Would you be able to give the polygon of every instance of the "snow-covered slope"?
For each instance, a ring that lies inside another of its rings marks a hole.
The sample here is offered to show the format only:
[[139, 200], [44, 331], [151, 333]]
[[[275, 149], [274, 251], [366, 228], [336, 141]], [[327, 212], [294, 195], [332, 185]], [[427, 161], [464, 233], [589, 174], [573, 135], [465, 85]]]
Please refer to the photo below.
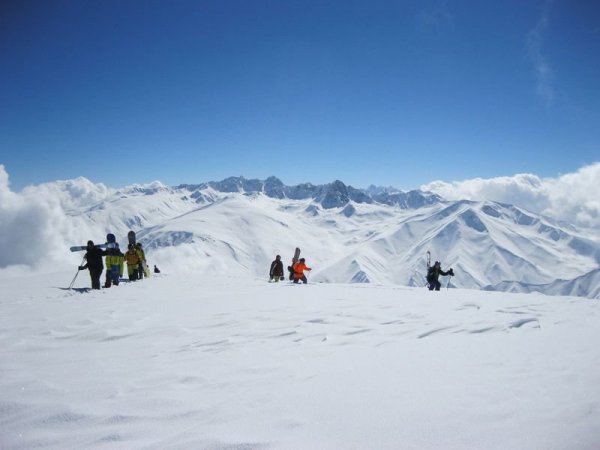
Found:
[[485, 290], [515, 292], [539, 292], [551, 295], [559, 295], [580, 296], [592, 298], [600, 298], [600, 269], [596, 269], [586, 274], [571, 280], [557, 280], [550, 283], [541, 285], [527, 284], [515, 281], [509, 282], [502, 282], [497, 285], [484, 287]]
[[[265, 181], [240, 178], [195, 185], [183, 185], [173, 188], [157, 183], [114, 190], [96, 188], [83, 179], [44, 185], [60, 199], [65, 215], [57, 224], [56, 234], [65, 237], [64, 247], [84, 243], [88, 238], [101, 243], [109, 231], [115, 234], [124, 246], [128, 230], [134, 229], [147, 250], [150, 261], [175, 270], [201, 270], [216, 274], [226, 273], [240, 275], [265, 276], [275, 255], [280, 253], [287, 264], [298, 245], [312, 268], [311, 280], [324, 282], [393, 284], [423, 286], [427, 251], [445, 267], [453, 267], [456, 275], [449, 283], [454, 287], [528, 291], [542, 289], [549, 294], [570, 293], [598, 297], [598, 278], [593, 275], [600, 262], [600, 236], [597, 230], [585, 230], [530, 213], [512, 205], [489, 202], [445, 201], [432, 194], [416, 191], [406, 193], [373, 187], [366, 191], [352, 188], [338, 181], [322, 186], [307, 184], [289, 187], [273, 176]], [[76, 263], [79, 255], [69, 255], [69, 262]]]
[[261, 277], [212, 275], [207, 273], [168, 273], [101, 291], [81, 293], [90, 280], [86, 272], [77, 277], [74, 291], [65, 290], [73, 271], [41, 275], [31, 271], [13, 278], [0, 273], [2, 288], [0, 299], [0, 449], [73, 449], [383, 449], [590, 450], [598, 448], [600, 411], [599, 363], [600, 303], [589, 299], [455, 289], [430, 292], [424, 288], [328, 283], [299, 286], [287, 283], [269, 284]]

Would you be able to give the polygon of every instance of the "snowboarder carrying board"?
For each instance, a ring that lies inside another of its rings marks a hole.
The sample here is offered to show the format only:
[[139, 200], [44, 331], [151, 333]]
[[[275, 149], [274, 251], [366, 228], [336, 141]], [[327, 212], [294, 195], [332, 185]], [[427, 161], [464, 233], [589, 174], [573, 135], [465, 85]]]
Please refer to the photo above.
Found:
[[312, 269], [305, 265], [305, 258], [300, 258], [298, 262], [292, 265], [294, 281], [293, 282], [297, 284], [300, 280], [305, 284], [307, 284], [307, 279], [305, 275], [304, 276], [304, 271], [311, 271]]
[[124, 261], [124, 254], [120, 251], [118, 243], [114, 243], [114, 247], [106, 249], [106, 256], [105, 260], [106, 266], [106, 278], [104, 288], [110, 288], [113, 284], [118, 287], [120, 279], [123, 275]]
[[139, 254], [133, 244], [128, 244], [128, 250], [124, 256], [125, 260], [127, 263], [128, 276], [130, 281], [134, 281], [138, 279], [138, 271], [140, 260]]

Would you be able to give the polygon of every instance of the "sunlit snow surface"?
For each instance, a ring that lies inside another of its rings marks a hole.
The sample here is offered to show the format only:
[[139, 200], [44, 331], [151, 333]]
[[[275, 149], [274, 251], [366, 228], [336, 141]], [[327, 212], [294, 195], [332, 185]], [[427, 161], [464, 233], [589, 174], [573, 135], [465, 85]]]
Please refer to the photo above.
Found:
[[423, 288], [368, 284], [316, 284], [300, 285], [267, 283], [265, 279], [196, 273], [171, 273], [168, 269], [156, 277], [95, 292], [82, 291], [90, 285], [87, 271], [78, 275], [74, 290], [66, 290], [74, 272], [44, 274], [15, 271], [2, 273], [0, 304], [0, 448], [5, 449], [576, 449], [600, 449], [600, 302], [591, 299], [453, 289], [432, 293]]

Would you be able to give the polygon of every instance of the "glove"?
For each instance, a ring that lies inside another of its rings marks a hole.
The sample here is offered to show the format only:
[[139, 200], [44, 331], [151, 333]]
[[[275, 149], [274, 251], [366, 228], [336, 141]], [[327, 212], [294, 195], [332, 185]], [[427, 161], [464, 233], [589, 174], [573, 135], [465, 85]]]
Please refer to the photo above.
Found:
[[85, 269], [84, 268], [83, 266], [78, 266], [78, 270], [80, 271]]
[[450, 276], [454, 276], [454, 273], [452, 268], [449, 269], [449, 274]]

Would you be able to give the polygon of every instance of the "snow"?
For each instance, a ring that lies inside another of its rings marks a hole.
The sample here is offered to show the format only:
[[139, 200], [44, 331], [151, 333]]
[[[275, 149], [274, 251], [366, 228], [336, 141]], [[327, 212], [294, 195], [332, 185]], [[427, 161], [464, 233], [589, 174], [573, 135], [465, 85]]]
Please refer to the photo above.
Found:
[[340, 181], [321, 186], [305, 185], [289, 187], [273, 177], [264, 181], [232, 177], [220, 182], [168, 187], [159, 182], [113, 189], [82, 178], [30, 186], [19, 193], [11, 192], [6, 171], [0, 166], [0, 271], [20, 265], [37, 268], [78, 264], [81, 256], [64, 251], [73, 245], [84, 245], [90, 239], [97, 243], [105, 242], [106, 233], [113, 233], [124, 249], [128, 230], [135, 230], [145, 249], [152, 250], [154, 261], [173, 270], [240, 276], [264, 276], [266, 263], [279, 253], [289, 256], [298, 245], [315, 269], [312, 274], [314, 281], [338, 283], [366, 283], [417, 286], [422, 285], [426, 251], [445, 268], [453, 267], [457, 276], [451, 281], [454, 287], [475, 289], [537, 291], [553, 295], [573, 294], [597, 298], [599, 290], [596, 273], [600, 259], [600, 229], [579, 227], [536, 214], [514, 205], [464, 200], [446, 201], [434, 195], [416, 191], [401, 193], [403, 201], [387, 204], [375, 201], [379, 196], [346, 186]]
[[600, 447], [600, 348], [600, 302], [591, 299], [453, 289], [430, 292], [423, 288], [392, 285], [316, 283], [310, 273], [308, 286], [267, 282], [264, 278], [227, 273], [172, 271], [166, 266], [161, 275], [99, 291], [84, 291], [90, 284], [87, 272], [79, 273], [73, 290], [66, 289], [75, 274], [74, 270], [38, 271], [15, 269], [0, 271], [0, 449], [114, 449], [308, 449], [595, 449]]
[[[18, 194], [10, 190], [6, 171], [0, 168], [0, 449], [182, 449], [595, 449], [600, 448], [600, 349], [599, 286], [600, 236], [597, 229], [584, 229], [501, 203], [460, 200], [449, 202], [433, 198], [416, 208], [350, 201], [343, 206], [327, 208], [313, 198], [290, 199], [273, 179], [269, 185], [277, 195], [239, 190], [240, 179], [231, 178], [219, 184], [172, 188], [157, 182], [114, 189], [81, 178], [28, 187]], [[66, 250], [91, 239], [100, 244], [110, 231], [124, 247], [128, 230], [135, 229], [151, 265], [157, 264], [164, 272], [149, 279], [91, 292], [88, 272], [75, 272], [83, 255]], [[266, 282], [268, 269], [275, 254], [281, 254], [286, 267], [297, 244], [311, 267], [308, 286]], [[427, 251], [457, 272], [449, 289], [429, 293], [422, 285]], [[336, 192], [306, 184], [316, 192], [343, 193], [346, 187], [338, 181]], [[66, 288], [77, 273], [73, 291]]]

